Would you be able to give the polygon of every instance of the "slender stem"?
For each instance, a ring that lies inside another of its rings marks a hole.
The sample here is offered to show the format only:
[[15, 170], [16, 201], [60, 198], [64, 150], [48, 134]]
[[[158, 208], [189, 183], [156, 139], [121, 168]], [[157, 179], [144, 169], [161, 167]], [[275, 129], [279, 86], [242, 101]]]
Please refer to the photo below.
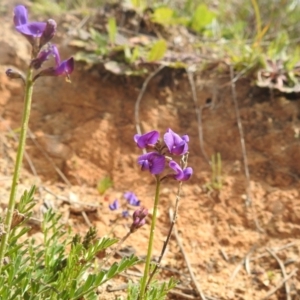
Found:
[[159, 258], [158, 261], [149, 277], [146, 288], [147, 287], [148, 287], [155, 274], [157, 270], [160, 266], [160, 264], [165, 253], [166, 249], [171, 237], [174, 225], [175, 225], [177, 218], [178, 210], [179, 208], [180, 196], [182, 185], [182, 181], [180, 181], [178, 187], [177, 193], [176, 196], [175, 209], [171, 224], [167, 237], [163, 245], [163, 247]]
[[21, 129], [19, 142], [16, 159], [11, 189], [7, 212], [4, 224], [5, 233], [1, 236], [0, 255], [0, 275], [2, 269], [3, 263], [3, 259], [5, 254], [11, 227], [12, 220], [15, 206], [16, 196], [17, 189], [19, 181], [21, 167], [24, 154], [26, 138], [31, 107], [32, 96], [33, 88], [33, 81], [32, 79], [33, 75], [33, 71], [30, 67], [27, 74], [25, 89], [24, 104], [23, 112]]
[[154, 204], [152, 220], [149, 239], [148, 248], [145, 267], [144, 271], [144, 275], [141, 282], [141, 286], [139, 300], [144, 300], [146, 291], [147, 280], [149, 273], [150, 269], [150, 265], [152, 254], [154, 238], [154, 234], [156, 225], [157, 212], [159, 199], [160, 183], [160, 179], [158, 175], [156, 178], [156, 188]]

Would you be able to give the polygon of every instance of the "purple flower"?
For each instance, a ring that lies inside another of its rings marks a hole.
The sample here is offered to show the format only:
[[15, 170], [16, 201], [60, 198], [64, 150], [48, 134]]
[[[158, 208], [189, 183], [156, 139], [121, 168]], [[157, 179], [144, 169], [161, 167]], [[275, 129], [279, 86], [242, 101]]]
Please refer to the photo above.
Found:
[[130, 215], [128, 211], [127, 210], [123, 210], [122, 212], [122, 216], [125, 218], [129, 217]]
[[160, 154], [156, 152], [149, 152], [149, 153], [142, 155], [138, 157], [138, 164], [140, 164], [142, 170], [149, 170], [152, 174], [156, 175], [161, 173], [164, 170], [165, 166], [165, 156]]
[[13, 18], [16, 30], [25, 36], [33, 46], [35, 38], [37, 38], [41, 37], [46, 27], [46, 23], [44, 22], [28, 22], [28, 15], [27, 10], [24, 5], [19, 5], [14, 8], [14, 18]]
[[159, 133], [156, 131], [152, 131], [147, 133], [146, 133], [142, 135], [138, 134], [137, 133], [134, 137], [135, 142], [137, 143], [138, 147], [142, 149], [145, 148], [150, 145], [154, 145], [157, 141], [159, 137]]
[[190, 167], [188, 167], [182, 170], [182, 168], [173, 160], [169, 162], [169, 166], [174, 170], [176, 174], [172, 176], [177, 180], [180, 181], [186, 181], [190, 178], [193, 173], [193, 169]]
[[146, 223], [146, 219], [145, 219], [148, 214], [148, 210], [145, 208], [141, 207], [133, 213], [133, 222], [130, 228], [130, 231], [131, 233], [134, 232], [141, 227]]
[[119, 209], [120, 206], [119, 203], [118, 199], [115, 199], [112, 204], [109, 204], [109, 209], [113, 211]]
[[165, 143], [168, 148], [170, 153], [173, 154], [177, 155], [181, 155], [185, 154], [188, 150], [188, 145], [189, 139], [188, 135], [184, 135], [181, 137], [170, 129], [168, 129], [166, 133], [164, 135], [164, 139]]
[[49, 19], [46, 24], [45, 30], [44, 30], [42, 35], [40, 39], [40, 47], [44, 46], [47, 43], [52, 39], [56, 32], [57, 25], [54, 19]]
[[128, 204], [132, 205], [133, 206], [139, 206], [140, 204], [140, 200], [138, 200], [137, 196], [132, 192], [127, 192], [125, 193], [124, 194], [124, 198], [127, 200]]
[[34, 59], [31, 61], [31, 65], [34, 69], [38, 69], [41, 68], [42, 64], [48, 59], [48, 56], [52, 54], [52, 50], [50, 47], [49, 49], [45, 49], [39, 52], [38, 56]]
[[36, 77], [36, 78], [42, 76], [56, 76], [65, 75], [69, 80], [69, 75], [73, 72], [74, 68], [74, 61], [73, 57], [70, 58], [61, 62], [59, 53], [57, 47], [53, 44], [50, 49], [51, 53], [45, 53], [43, 55], [42, 59], [46, 60], [49, 55], [50, 54], [54, 56], [56, 64], [56, 67], [53, 67], [42, 70]]

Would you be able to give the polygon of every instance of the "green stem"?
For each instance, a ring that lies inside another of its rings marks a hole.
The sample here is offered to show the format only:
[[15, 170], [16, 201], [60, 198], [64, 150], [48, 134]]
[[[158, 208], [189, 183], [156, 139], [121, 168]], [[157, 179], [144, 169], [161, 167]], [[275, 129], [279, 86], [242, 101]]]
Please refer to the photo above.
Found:
[[27, 75], [25, 87], [24, 106], [23, 110], [22, 123], [19, 142], [16, 159], [11, 189], [9, 201], [5, 220], [4, 224], [5, 234], [1, 235], [0, 256], [0, 274], [1, 274], [3, 263], [3, 259], [5, 254], [11, 227], [15, 205], [17, 188], [19, 182], [20, 172], [22, 164], [24, 154], [26, 138], [31, 107], [32, 96], [33, 88], [33, 69], [29, 68]]
[[145, 267], [144, 271], [144, 275], [142, 279], [140, 293], [139, 300], [144, 300], [147, 286], [147, 278], [149, 274], [153, 247], [154, 238], [154, 234], [156, 225], [157, 212], [159, 199], [160, 183], [160, 179], [158, 175], [156, 178], [156, 188], [154, 204], [150, 234], [148, 248]]

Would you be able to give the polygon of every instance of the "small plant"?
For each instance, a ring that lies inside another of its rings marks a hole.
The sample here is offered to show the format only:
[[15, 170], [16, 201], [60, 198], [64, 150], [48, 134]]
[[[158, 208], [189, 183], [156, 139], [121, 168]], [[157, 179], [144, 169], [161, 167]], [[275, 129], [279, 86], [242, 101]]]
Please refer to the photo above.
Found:
[[[1, 274], [3, 263], [3, 259], [6, 252], [7, 243], [9, 239], [16, 199], [16, 194], [24, 152], [29, 119], [30, 115], [33, 87], [36, 80], [42, 76], [65, 76], [68, 81], [70, 81], [69, 77], [74, 68], [74, 61], [72, 57], [66, 61], [61, 61], [57, 47], [49, 43], [55, 34], [57, 25], [55, 21], [50, 19], [46, 22], [29, 22], [27, 10], [23, 5], [17, 5], [14, 10], [14, 16], [13, 20], [15, 25], [15, 29], [27, 39], [31, 45], [31, 59], [26, 77], [25, 77], [20, 73], [8, 68], [6, 72], [7, 76], [13, 79], [20, 79], [24, 82], [25, 88], [24, 107], [23, 111], [22, 124], [20, 132], [20, 138], [15, 165], [10, 195], [6, 217], [4, 223], [4, 227], [5, 233], [1, 236], [0, 255], [0, 272]], [[54, 56], [56, 66], [40, 70], [43, 63], [51, 56]]]
[[50, 210], [44, 214], [41, 229], [44, 239], [42, 244], [37, 244], [32, 238], [20, 244], [20, 240], [25, 239], [25, 235], [29, 231], [29, 227], [24, 226], [31, 216], [31, 211], [35, 203], [33, 197], [35, 188], [33, 187], [29, 192], [25, 192], [20, 201], [16, 206], [13, 219], [12, 228], [8, 243], [8, 250], [5, 257], [4, 264], [0, 278], [0, 295], [1, 299], [58, 299], [72, 300], [85, 298], [86, 299], [97, 299], [96, 288], [128, 268], [139, 262], [137, 258], [133, 256], [122, 259], [119, 263], [112, 264], [107, 270], [99, 269], [95, 263], [98, 254], [103, 252], [113, 245], [118, 243], [117, 239], [104, 237], [102, 238], [97, 238], [96, 230], [93, 227], [88, 230], [84, 237], [77, 235], [72, 235], [71, 230], [67, 231], [60, 222], [60, 217]]
[[221, 190], [223, 185], [222, 182], [222, 164], [220, 152], [215, 155], [213, 153], [211, 160], [211, 169], [212, 173], [211, 177], [211, 181], [204, 186], [210, 191], [215, 190], [219, 191]]
[[[152, 131], [142, 135], [136, 134], [134, 137], [135, 142], [140, 149], [151, 149], [152, 151], [138, 157], [138, 164], [140, 165], [142, 170], [146, 170], [155, 176], [156, 184], [153, 212], [149, 238], [148, 249], [143, 276], [140, 283], [139, 292], [137, 292], [137, 288], [131, 288], [130, 292], [133, 300], [164, 299], [170, 289], [172, 289], [175, 285], [175, 281], [171, 278], [168, 283], [159, 283], [153, 279], [155, 276], [158, 269], [159, 265], [151, 265], [152, 254], [154, 241], [154, 234], [156, 226], [157, 212], [159, 201], [160, 187], [162, 182], [170, 177], [180, 182], [189, 180], [193, 172], [192, 168], [187, 166], [188, 145], [189, 139], [188, 135], [184, 135], [181, 137], [170, 129], [168, 129], [164, 136], [164, 141], [159, 140], [159, 132], [155, 131]], [[165, 248], [168, 243], [176, 217], [175, 216], [161, 254], [159, 262], [160, 262], [164, 254]], [[182, 156], [181, 165], [176, 162], [173, 158], [173, 156]], [[167, 162], [170, 169], [167, 169], [167, 174], [163, 174], [166, 168]], [[178, 200], [176, 206], [176, 216], [178, 207]]]
[[[0, 299], [53, 299], [62, 300], [97, 299], [96, 288], [140, 261], [137, 257], [131, 256], [114, 263], [106, 269], [102, 268], [115, 253], [128, 236], [145, 224], [145, 218], [148, 214], [147, 210], [140, 208], [133, 213], [130, 232], [120, 240], [106, 237], [98, 238], [95, 228], [90, 228], [84, 236], [74, 235], [71, 230], [66, 230], [65, 226], [60, 223], [60, 217], [50, 210], [44, 214], [41, 226], [41, 232], [43, 236], [43, 242], [38, 244], [34, 239], [30, 239], [27, 235], [30, 228], [26, 225], [31, 216], [35, 202], [33, 198], [35, 187], [25, 192], [17, 204], [16, 195], [24, 152], [32, 99], [33, 86], [41, 76], [64, 76], [69, 83], [74, 67], [74, 61], [72, 57], [62, 62], [57, 47], [49, 42], [56, 32], [56, 22], [50, 18], [47, 22], [29, 22], [27, 10], [23, 5], [17, 5], [14, 10], [14, 22], [16, 30], [26, 37], [31, 46], [31, 60], [25, 77], [20, 73], [10, 69], [5, 72], [10, 79], [21, 79], [25, 87], [24, 105], [22, 122], [20, 132], [20, 137], [7, 212], [4, 219], [0, 221]], [[56, 66], [41, 69], [44, 62], [52, 56]], [[99, 266], [97, 259], [97, 254], [105, 252], [105, 258]], [[116, 245], [114, 249], [108, 250], [112, 245]], [[105, 189], [110, 182], [106, 180]]]

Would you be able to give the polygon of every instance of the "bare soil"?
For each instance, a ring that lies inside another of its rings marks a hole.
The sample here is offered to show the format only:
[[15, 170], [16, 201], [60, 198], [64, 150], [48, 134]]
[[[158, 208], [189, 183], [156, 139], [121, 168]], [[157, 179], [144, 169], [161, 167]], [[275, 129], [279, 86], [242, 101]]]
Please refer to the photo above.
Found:
[[[197, 281], [207, 299], [264, 299], [271, 290], [277, 289], [268, 299], [300, 299], [300, 265], [299, 261], [300, 213], [299, 177], [300, 173], [299, 115], [299, 99], [288, 100], [284, 95], [271, 96], [268, 90], [256, 88], [251, 79], [243, 78], [237, 81], [235, 90], [243, 129], [250, 175], [250, 190], [245, 174], [241, 140], [228, 69], [220, 74], [216, 69], [194, 76], [198, 101], [197, 106], [202, 112], [201, 125], [197, 120], [191, 87], [185, 72], [176, 71], [165, 68], [151, 80], [141, 101], [140, 114], [141, 124], [144, 132], [155, 129], [163, 134], [168, 127], [181, 134], [188, 134], [190, 138], [189, 164], [195, 170], [192, 179], [183, 185], [177, 228], [185, 253], [189, 260]], [[26, 150], [28, 155], [25, 161], [20, 186], [20, 192], [34, 183], [40, 187], [36, 196], [39, 203], [38, 217], [45, 202], [63, 214], [63, 220], [76, 231], [85, 233], [89, 222], [97, 227], [99, 237], [111, 231], [120, 238], [126, 234], [131, 220], [120, 218], [108, 209], [108, 204], [128, 191], [134, 191], [144, 206], [151, 210], [154, 196], [154, 178], [139, 169], [136, 160], [140, 152], [133, 140], [135, 130], [134, 106], [145, 78], [133, 78], [112, 75], [97, 67], [85, 71], [85, 65], [77, 63], [70, 85], [61, 78], [42, 78], [36, 83]], [[14, 32], [8, 15], [1, 24], [0, 51], [0, 185], [1, 208], [5, 208], [14, 163], [16, 146], [14, 135], [18, 133], [23, 102], [22, 96], [23, 88], [20, 82], [7, 79], [5, 72], [6, 68], [24, 69], [29, 59], [26, 41]], [[184, 257], [178, 246], [178, 242], [173, 236], [163, 263], [162, 278], [173, 275], [191, 294], [183, 290], [175, 289], [180, 295], [170, 294], [169, 299], [201, 299], [195, 292]], [[166, 235], [170, 225], [169, 210], [174, 205], [177, 189], [175, 180], [163, 183], [160, 202], [154, 256], [159, 256]], [[211, 168], [204, 157], [221, 152], [223, 187], [218, 191], [206, 188], [211, 179]], [[132, 247], [136, 255], [146, 255], [150, 218], [149, 222], [126, 241], [124, 247]], [[101, 197], [96, 188], [98, 181], [108, 175], [115, 184]], [[283, 284], [283, 271], [274, 257], [269, 253], [270, 248], [283, 264], [287, 276], [295, 272], [287, 281], [287, 286]], [[64, 57], [76, 52], [61, 40], [60, 45]], [[124, 292], [107, 293], [106, 299], [113, 299]], [[203, 134], [203, 143], [199, 139], [199, 127]]]

